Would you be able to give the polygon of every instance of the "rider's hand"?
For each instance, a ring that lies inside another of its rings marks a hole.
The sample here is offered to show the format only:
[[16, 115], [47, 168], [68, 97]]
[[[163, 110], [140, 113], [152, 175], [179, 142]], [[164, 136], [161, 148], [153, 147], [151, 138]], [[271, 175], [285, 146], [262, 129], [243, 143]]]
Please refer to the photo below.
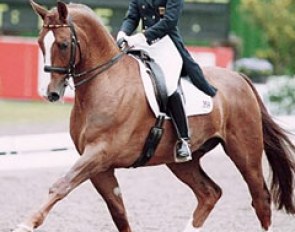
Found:
[[137, 33], [137, 34], [130, 36], [128, 36], [124, 37], [127, 42], [130, 48], [131, 47], [135, 47], [139, 45], [141, 45], [145, 43], [146, 43], [146, 38], [143, 33]]
[[119, 31], [117, 35], [116, 41], [118, 42], [120, 39], [125, 39], [127, 36], [125, 32], [123, 31]]
[[117, 35], [116, 42], [117, 40], [117, 45], [122, 51], [126, 46], [127, 44], [126, 37], [128, 37], [125, 32], [121, 31], [119, 31]]

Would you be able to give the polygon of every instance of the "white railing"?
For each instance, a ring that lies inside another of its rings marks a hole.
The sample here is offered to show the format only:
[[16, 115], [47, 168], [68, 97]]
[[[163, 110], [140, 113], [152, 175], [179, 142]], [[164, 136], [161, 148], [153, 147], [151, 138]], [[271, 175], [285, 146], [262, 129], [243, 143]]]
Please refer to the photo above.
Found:
[[63, 150], [67, 150], [74, 149], [74, 145], [70, 137], [69, 133], [56, 133], [54, 134], [48, 134], [26, 135], [8, 136], [4, 136], [0, 137], [0, 155], [11, 154], [22, 154], [36, 152], [56, 151]]

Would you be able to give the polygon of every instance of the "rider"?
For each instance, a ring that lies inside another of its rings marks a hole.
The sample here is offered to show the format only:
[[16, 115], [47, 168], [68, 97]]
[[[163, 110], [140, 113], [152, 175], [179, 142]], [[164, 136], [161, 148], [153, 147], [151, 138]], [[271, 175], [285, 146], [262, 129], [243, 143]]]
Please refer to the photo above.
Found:
[[[183, 61], [182, 75], [188, 75], [195, 86], [197, 87], [209, 96], [215, 96], [217, 90], [206, 81], [202, 71], [199, 66], [190, 55], [185, 47], [181, 36], [177, 27], [178, 21], [183, 8], [184, 0], [160, 0], [156, 1], [148, 0], [131, 0], [129, 6], [127, 14], [123, 21], [121, 28], [117, 36], [117, 41], [123, 38], [127, 41], [129, 46], [136, 46], [145, 43], [151, 45], [162, 39], [164, 36], [168, 35], [176, 47]], [[190, 138], [189, 136], [188, 121], [185, 112], [182, 97], [177, 90], [169, 96], [168, 103], [168, 109], [178, 136], [178, 142], [176, 148], [176, 154], [178, 159], [183, 161], [192, 160], [191, 151], [188, 143]], [[142, 31], [133, 35], [131, 34], [135, 31], [139, 24], [140, 20], [142, 21]]]

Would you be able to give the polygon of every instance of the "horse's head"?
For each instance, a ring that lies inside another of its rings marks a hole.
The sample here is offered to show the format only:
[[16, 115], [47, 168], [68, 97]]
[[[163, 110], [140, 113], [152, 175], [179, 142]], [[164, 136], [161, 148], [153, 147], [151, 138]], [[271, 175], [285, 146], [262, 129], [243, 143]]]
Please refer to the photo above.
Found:
[[52, 102], [59, 100], [63, 95], [69, 78], [74, 74], [76, 66], [78, 65], [81, 59], [81, 48], [80, 43], [78, 40], [78, 36], [69, 13], [68, 7], [65, 3], [58, 1], [57, 3], [57, 7], [50, 11], [47, 10], [33, 1], [34, 0], [30, 0], [32, 6], [34, 10], [43, 20], [43, 28], [40, 33], [38, 40], [39, 45], [43, 53], [46, 64], [44, 70], [51, 73], [51, 80], [47, 89], [47, 99]]
[[52, 102], [59, 100], [63, 95], [69, 79], [72, 77], [77, 87], [103, 72], [120, 58], [119, 50], [113, 38], [92, 10], [84, 5], [78, 4], [68, 4], [58, 1], [57, 7], [49, 11], [36, 3], [32, 0], [30, 0], [32, 6], [34, 10], [43, 20], [43, 27], [38, 38], [38, 42], [45, 58], [46, 64], [44, 70], [51, 73], [51, 80], [47, 89], [47, 99]]

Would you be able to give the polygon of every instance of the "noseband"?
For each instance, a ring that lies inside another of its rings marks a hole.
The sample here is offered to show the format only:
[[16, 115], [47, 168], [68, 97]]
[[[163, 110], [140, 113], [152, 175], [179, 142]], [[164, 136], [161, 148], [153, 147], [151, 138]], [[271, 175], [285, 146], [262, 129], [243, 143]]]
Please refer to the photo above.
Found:
[[53, 73], [64, 74], [65, 81], [65, 85], [68, 86], [68, 80], [71, 78], [75, 79], [88, 74], [93, 73], [93, 74], [86, 78], [76, 82], [73, 86], [77, 87], [85, 83], [94, 78], [105, 71], [118, 61], [124, 54], [124, 52], [120, 52], [108, 61], [102, 64], [100, 64], [88, 70], [76, 74], [76, 61], [77, 47], [79, 51], [80, 61], [82, 60], [82, 56], [80, 44], [77, 35], [74, 25], [71, 19], [69, 19], [67, 24], [46, 24], [42, 26], [48, 30], [62, 28], [66, 27], [70, 28], [71, 36], [70, 57], [68, 65], [65, 67], [58, 67], [46, 65], [44, 67], [44, 71], [49, 73]]

